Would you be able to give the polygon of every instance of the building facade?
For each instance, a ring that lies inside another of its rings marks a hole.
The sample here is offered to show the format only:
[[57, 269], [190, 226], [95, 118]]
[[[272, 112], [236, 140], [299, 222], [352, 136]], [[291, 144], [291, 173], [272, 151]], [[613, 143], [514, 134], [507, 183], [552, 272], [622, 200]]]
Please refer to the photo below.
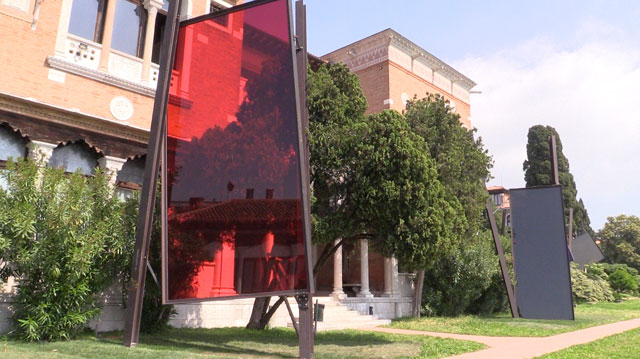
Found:
[[402, 112], [405, 108], [406, 102], [414, 97], [423, 98], [428, 93], [441, 95], [450, 102], [450, 106], [460, 117], [460, 121], [466, 128], [471, 129], [470, 91], [477, 84], [441, 60], [392, 29], [387, 29], [324, 55], [322, 59], [332, 62], [343, 62], [359, 77], [361, 86], [369, 105], [367, 113], [376, 113], [388, 108]]
[[[68, 172], [80, 171], [90, 176], [97, 166], [110, 172], [121, 196], [126, 196], [141, 186], [158, 71], [159, 52], [168, 6], [167, 0], [0, 0], [0, 143], [0, 169], [10, 157], [32, 157], [49, 166], [63, 167]], [[323, 56], [323, 60], [346, 63], [358, 76], [369, 105], [368, 114], [387, 109], [402, 111], [408, 99], [428, 93], [439, 93], [449, 100], [465, 127], [471, 128], [469, 93], [475, 83], [393, 30], [389, 29]], [[368, 252], [367, 242], [363, 241], [354, 248], [340, 249], [317, 278], [319, 294], [333, 297], [345, 306], [363, 313], [389, 318], [409, 315], [412, 299], [412, 274], [399, 273], [397, 260]], [[218, 326], [245, 325], [251, 311], [252, 300], [242, 300], [177, 306], [178, 315], [170, 321], [173, 326]], [[123, 312], [116, 292], [106, 295], [103, 314], [92, 325], [99, 330], [122, 329]], [[181, 11], [183, 20], [233, 6], [243, 0], [183, 0]], [[0, 297], [0, 332], [8, 329], [12, 287], [11, 282], [3, 285]], [[283, 307], [274, 318], [272, 325], [287, 325], [288, 315]], [[179, 96], [180, 84], [171, 85], [170, 94]]]

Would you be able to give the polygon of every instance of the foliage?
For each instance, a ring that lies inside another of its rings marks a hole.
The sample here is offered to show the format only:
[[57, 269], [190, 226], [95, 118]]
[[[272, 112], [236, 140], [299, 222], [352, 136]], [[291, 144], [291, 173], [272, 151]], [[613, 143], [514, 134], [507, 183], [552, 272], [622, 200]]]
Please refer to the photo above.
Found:
[[427, 145], [431, 157], [435, 160], [438, 180], [442, 183], [448, 196], [457, 198], [463, 208], [463, 213], [468, 225], [467, 232], [462, 234], [468, 237], [484, 227], [483, 214], [488, 195], [486, 190], [485, 183], [490, 177], [490, 170], [492, 166], [492, 160], [482, 142], [481, 138], [474, 139], [476, 129], [470, 130], [460, 125], [460, 116], [452, 111], [447, 100], [441, 95], [430, 94], [426, 97], [419, 100], [415, 98], [407, 103], [405, 115], [413, 131], [421, 136]]
[[583, 272], [576, 263], [572, 262], [571, 265], [571, 276], [573, 297], [574, 303], [593, 303], [603, 301], [612, 301], [615, 299], [610, 285], [605, 277], [604, 279], [602, 274], [591, 274]]
[[573, 228], [574, 234], [580, 233], [585, 230], [593, 234], [593, 231], [590, 226], [590, 220], [582, 199], [577, 200], [577, 189], [573, 176], [570, 172], [568, 159], [564, 155], [562, 151], [563, 147], [558, 133], [553, 127], [547, 126], [537, 125], [531, 127], [528, 132], [527, 157], [523, 164], [523, 169], [525, 172], [526, 187], [549, 185], [553, 184], [551, 156], [550, 158], [549, 136], [554, 135], [556, 140], [558, 163], [558, 173], [559, 179], [563, 192], [563, 201], [565, 213], [565, 222], [568, 227], [569, 213], [570, 208], [574, 208], [573, 218], [574, 222]]
[[1, 272], [3, 281], [12, 275], [20, 280], [14, 303], [15, 335], [29, 341], [66, 339], [70, 338], [89, 320], [100, 312], [95, 296], [112, 284], [119, 275], [130, 254], [131, 238], [124, 229], [126, 218], [123, 211], [125, 205], [114, 196], [106, 174], [97, 169], [94, 177], [85, 177], [78, 173], [67, 175], [62, 170], [50, 168], [40, 168], [32, 160], [21, 160], [16, 163], [10, 162], [1, 176], [6, 180], [7, 190], [0, 190], [0, 261], [5, 263]]
[[[417, 268], [429, 267], [443, 254], [456, 247], [456, 233], [466, 229], [466, 221], [459, 215], [461, 207], [457, 200], [448, 198], [441, 183], [437, 179], [437, 168], [428, 154], [424, 140], [411, 129], [402, 115], [392, 110], [367, 116], [363, 115], [366, 105], [356, 78], [342, 63], [329, 66], [323, 65], [315, 72], [309, 72], [310, 148], [310, 167], [315, 201], [311, 211], [314, 217], [314, 240], [319, 243], [332, 243], [342, 237], [342, 242], [368, 238], [371, 248], [386, 256], [396, 255], [406, 266]], [[327, 246], [328, 250], [321, 255], [318, 264], [329, 258], [336, 246]]]
[[464, 243], [451, 254], [441, 257], [431, 270], [425, 272], [425, 279], [422, 300], [422, 311], [425, 316], [456, 316], [466, 312], [485, 314], [506, 309], [507, 300], [504, 285], [496, 256], [493, 242], [490, 231], [483, 231], [471, 241]]
[[608, 262], [625, 264], [640, 271], [640, 218], [633, 215], [620, 215], [616, 217], [608, 217], [604, 226], [598, 233], [598, 237], [602, 242], [601, 246], [605, 257]]
[[618, 269], [609, 276], [609, 281], [611, 288], [618, 292], [625, 292], [631, 294], [636, 294], [638, 291], [638, 282], [637, 278], [628, 272], [620, 268]]

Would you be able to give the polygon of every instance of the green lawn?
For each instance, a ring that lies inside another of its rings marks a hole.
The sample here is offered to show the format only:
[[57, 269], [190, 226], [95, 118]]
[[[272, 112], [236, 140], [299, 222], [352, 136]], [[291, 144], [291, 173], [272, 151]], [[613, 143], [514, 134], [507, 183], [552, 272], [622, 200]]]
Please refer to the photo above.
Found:
[[[220, 329], [172, 329], [162, 334], [141, 336], [140, 343], [133, 349], [122, 347], [122, 333], [111, 333], [96, 338], [90, 334], [86, 334], [73, 341], [35, 344], [19, 342], [8, 339], [0, 339], [0, 358], [66, 358], [150, 358], [157, 359], [168, 358], [172, 359], [193, 358], [297, 358], [298, 351], [296, 333], [287, 329], [273, 329], [265, 331], [250, 331], [243, 328], [224, 328]], [[481, 349], [483, 345], [472, 342], [417, 336], [405, 336], [347, 330], [317, 333], [315, 350], [316, 358], [338, 359], [349, 358], [438, 358]]]
[[580, 304], [575, 310], [576, 321], [514, 319], [505, 314], [488, 317], [476, 316], [463, 316], [455, 318], [438, 317], [418, 318], [409, 318], [397, 320], [390, 324], [389, 327], [405, 329], [454, 333], [496, 336], [548, 336], [594, 326], [640, 317], [640, 299], [635, 298], [619, 303], [611, 303], [605, 302], [594, 304]]
[[572, 347], [553, 353], [539, 357], [539, 358], [554, 359], [599, 359], [603, 358], [612, 359], [623, 359], [636, 358], [640, 357], [640, 329], [636, 329], [608, 337], [589, 343]]

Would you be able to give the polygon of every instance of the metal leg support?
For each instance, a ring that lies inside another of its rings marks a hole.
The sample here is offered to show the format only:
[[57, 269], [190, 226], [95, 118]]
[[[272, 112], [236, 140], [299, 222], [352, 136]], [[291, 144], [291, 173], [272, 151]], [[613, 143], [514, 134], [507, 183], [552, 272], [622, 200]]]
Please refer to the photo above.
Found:
[[299, 359], [314, 359], [314, 342], [313, 319], [313, 314], [312, 297], [308, 294], [300, 294], [295, 297], [298, 304], [299, 312], [298, 341], [299, 339]]

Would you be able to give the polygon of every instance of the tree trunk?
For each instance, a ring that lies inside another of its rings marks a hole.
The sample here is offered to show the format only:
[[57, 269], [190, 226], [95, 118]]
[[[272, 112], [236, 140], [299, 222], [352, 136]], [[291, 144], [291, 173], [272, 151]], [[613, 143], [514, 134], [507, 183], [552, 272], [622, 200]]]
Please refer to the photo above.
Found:
[[275, 313], [281, 304], [287, 299], [284, 295], [277, 300], [271, 308], [269, 308], [270, 297], [255, 298], [252, 313], [249, 322], [246, 327], [248, 329], [264, 330]]
[[260, 298], [255, 298], [253, 307], [251, 315], [248, 323], [246, 327], [248, 329], [255, 329], [260, 330], [264, 329], [266, 325], [261, 325], [263, 321], [261, 320], [267, 312], [269, 304], [271, 297], [258, 297]]
[[422, 298], [422, 294], [423, 286], [424, 282], [425, 270], [420, 270], [417, 274], [415, 289], [414, 297], [413, 310], [412, 315], [415, 317], [420, 317], [420, 311]]

